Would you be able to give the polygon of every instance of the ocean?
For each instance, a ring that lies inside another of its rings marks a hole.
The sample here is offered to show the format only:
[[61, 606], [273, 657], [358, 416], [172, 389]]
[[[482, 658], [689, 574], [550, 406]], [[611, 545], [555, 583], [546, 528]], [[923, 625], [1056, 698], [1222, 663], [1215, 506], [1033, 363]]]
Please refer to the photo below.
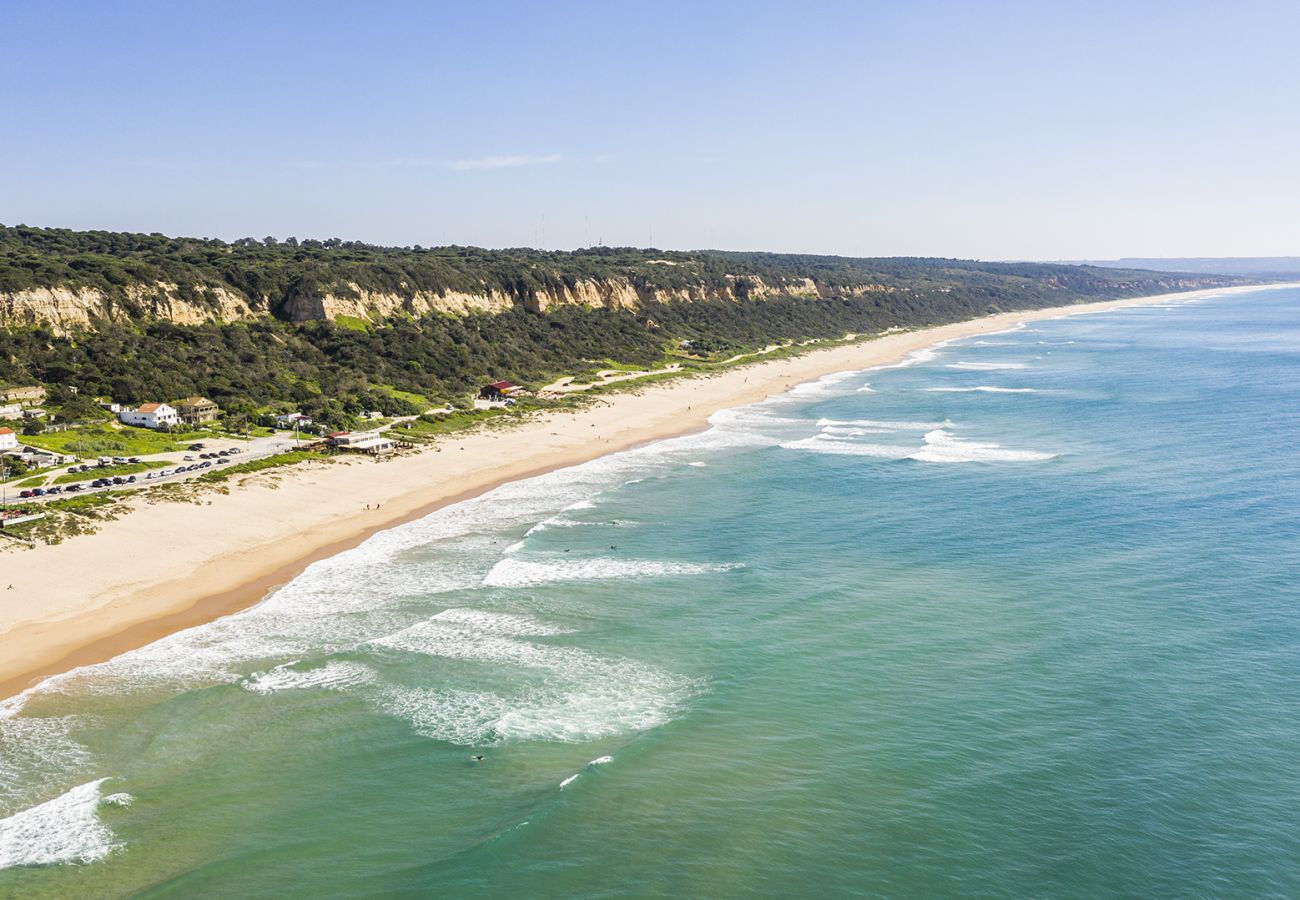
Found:
[[0, 897], [750, 897], [1299, 897], [1300, 887], [1300, 291], [1287, 288], [1067, 317], [930, 348], [900, 365], [833, 375], [766, 402], [717, 414], [710, 429], [512, 484], [390, 530], [310, 568], [257, 607], [60, 677], [0, 706]]

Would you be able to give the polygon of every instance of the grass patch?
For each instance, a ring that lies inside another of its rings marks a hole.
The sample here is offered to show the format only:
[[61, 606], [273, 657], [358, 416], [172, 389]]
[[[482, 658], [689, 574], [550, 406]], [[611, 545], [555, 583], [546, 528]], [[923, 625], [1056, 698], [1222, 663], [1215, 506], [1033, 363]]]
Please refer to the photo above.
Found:
[[109, 425], [92, 425], [79, 427], [57, 432], [49, 432], [25, 437], [23, 442], [56, 452], [86, 457], [105, 455], [142, 455], [182, 450], [192, 442], [212, 439], [213, 434], [205, 431], [193, 431], [178, 433], [155, 432], [147, 429]]
[[218, 483], [227, 480], [233, 476], [252, 473], [268, 469], [294, 465], [313, 460], [332, 461], [333, 457], [328, 453], [312, 450], [295, 450], [251, 461], [240, 463], [202, 474], [196, 481], [208, 483]]
[[343, 315], [336, 315], [333, 319], [333, 324], [337, 327], [345, 330], [367, 332], [371, 330], [373, 323], [366, 319], [358, 317]]
[[381, 390], [393, 397], [404, 400], [413, 404], [422, 409], [428, 409], [435, 405], [428, 397], [417, 393], [399, 390], [390, 386], [382, 386]]

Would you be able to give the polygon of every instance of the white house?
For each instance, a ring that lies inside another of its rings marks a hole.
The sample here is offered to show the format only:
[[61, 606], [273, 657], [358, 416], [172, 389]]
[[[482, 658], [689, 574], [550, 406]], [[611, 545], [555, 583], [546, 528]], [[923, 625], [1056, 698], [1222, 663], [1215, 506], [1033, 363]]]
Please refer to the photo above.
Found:
[[179, 420], [178, 411], [173, 407], [164, 403], [149, 403], [141, 405], [137, 410], [122, 410], [119, 414], [120, 421], [124, 424], [156, 429], [178, 424]]
[[13, 450], [18, 447], [18, 439], [17, 435], [12, 429], [5, 427], [0, 427], [0, 451]]
[[8, 405], [0, 405], [0, 419], [17, 419], [22, 417], [23, 407], [18, 404], [10, 404]]
[[286, 414], [277, 416], [275, 420], [277, 427], [284, 429], [290, 429], [306, 427], [312, 425], [312, 418], [299, 412], [298, 413]]

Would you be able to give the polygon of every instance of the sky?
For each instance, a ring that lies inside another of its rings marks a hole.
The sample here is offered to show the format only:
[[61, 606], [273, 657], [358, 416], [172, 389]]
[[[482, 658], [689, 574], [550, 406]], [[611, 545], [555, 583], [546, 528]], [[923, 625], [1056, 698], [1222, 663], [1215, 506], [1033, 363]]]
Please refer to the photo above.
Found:
[[394, 245], [574, 248], [594, 244], [997, 259], [1300, 255], [1300, 4], [1293, 2], [818, 2], [383, 2], [0, 2], [0, 223], [216, 237], [333, 237]]

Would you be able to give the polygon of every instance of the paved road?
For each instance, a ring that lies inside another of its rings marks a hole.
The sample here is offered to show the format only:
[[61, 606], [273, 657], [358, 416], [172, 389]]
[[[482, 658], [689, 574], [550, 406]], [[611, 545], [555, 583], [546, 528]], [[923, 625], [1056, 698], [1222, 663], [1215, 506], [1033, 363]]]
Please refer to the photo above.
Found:
[[[138, 457], [143, 461], [168, 463], [165, 468], [136, 473], [137, 481], [133, 484], [114, 485], [92, 489], [89, 483], [98, 477], [94, 467], [82, 473], [86, 478], [81, 490], [70, 494], [65, 490], [62, 494], [28, 498], [19, 498], [20, 489], [8, 486], [8, 499], [10, 503], [37, 504], [53, 500], [99, 492], [136, 490], [161, 484], [177, 483], [194, 480], [200, 476], [236, 464], [264, 458], [292, 450], [294, 443], [292, 435], [277, 435], [249, 440], [217, 439], [203, 440], [203, 451], [182, 451]], [[229, 457], [209, 460], [200, 460], [200, 454], [223, 450], [238, 448], [241, 453]], [[210, 461], [211, 467], [175, 474], [175, 467]], [[51, 478], [68, 473], [69, 466], [63, 466], [49, 472]], [[152, 479], [144, 478], [150, 472], [156, 473]]]

